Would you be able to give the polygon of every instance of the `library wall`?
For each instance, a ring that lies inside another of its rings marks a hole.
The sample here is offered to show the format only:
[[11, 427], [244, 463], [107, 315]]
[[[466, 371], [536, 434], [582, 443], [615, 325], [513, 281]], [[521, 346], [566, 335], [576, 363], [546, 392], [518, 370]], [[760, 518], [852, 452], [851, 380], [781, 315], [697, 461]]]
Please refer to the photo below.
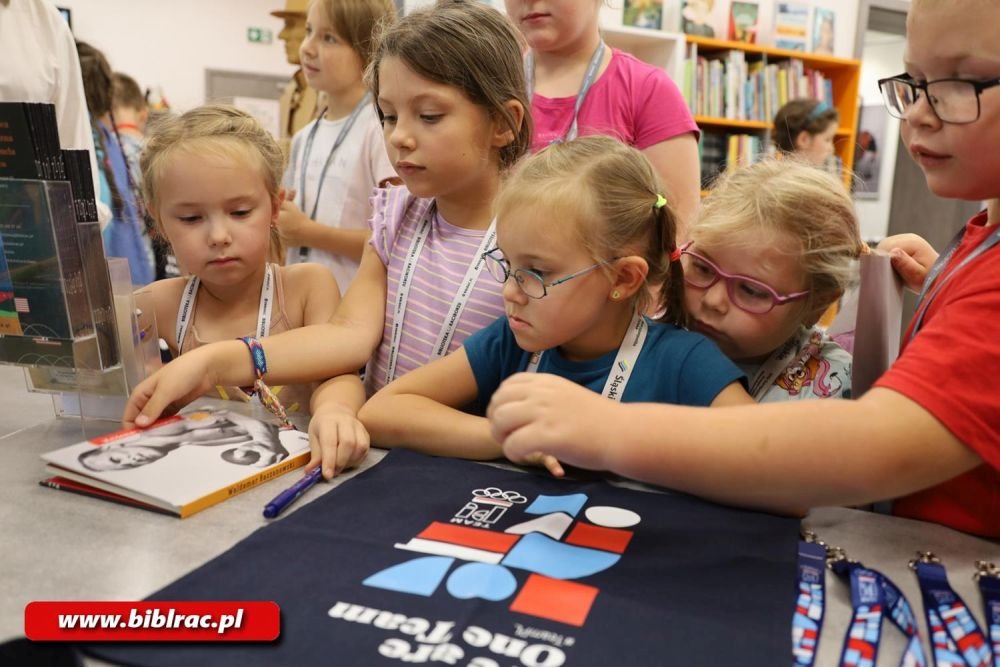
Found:
[[[276, 38], [284, 23], [269, 13], [284, 7], [284, 0], [171, 0], [167, 3], [147, 0], [58, 0], [55, 4], [71, 9], [75, 37], [103, 50], [113, 68], [133, 76], [141, 86], [162, 86], [163, 92], [173, 108], [183, 111], [204, 102], [205, 69], [216, 69], [289, 76], [295, 71], [286, 61], [284, 43]], [[267, 28], [273, 33], [271, 44], [252, 43], [246, 38], [249, 27]]]
[[[876, 199], [856, 199], [856, 209], [864, 239], [879, 239], [887, 234], [896, 159], [911, 159], [904, 153], [898, 154], [899, 121], [885, 113], [884, 140], [880, 146], [879, 193]], [[878, 79], [895, 75], [903, 71], [903, 58], [904, 42], [902, 37], [868, 32], [864, 46], [859, 97], [861, 106], [883, 104], [877, 83]]]

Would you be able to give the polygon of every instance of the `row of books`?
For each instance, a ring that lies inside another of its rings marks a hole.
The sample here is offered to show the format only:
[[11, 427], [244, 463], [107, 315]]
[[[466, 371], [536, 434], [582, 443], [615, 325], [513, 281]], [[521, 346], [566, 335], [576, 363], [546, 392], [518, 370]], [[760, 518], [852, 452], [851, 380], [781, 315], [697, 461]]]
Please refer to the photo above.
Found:
[[89, 154], [86, 150], [61, 150], [53, 105], [9, 102], [0, 103], [0, 302], [0, 363], [102, 370], [119, 364], [119, 353], [110, 280], [104, 254]]
[[704, 132], [699, 142], [699, 149], [701, 157], [701, 189], [709, 189], [716, 178], [728, 168], [732, 167], [749, 165], [761, 158], [766, 152], [766, 143], [763, 137], [753, 134], [732, 134], [713, 132]]
[[688, 44], [682, 91], [692, 114], [737, 120], [770, 122], [780, 107], [792, 99], [811, 97], [834, 105], [832, 81], [824, 76], [822, 72], [805, 67], [801, 60], [791, 59], [768, 63], [765, 58], [748, 62], [744, 51], [734, 50], [711, 53], [700, 57], [697, 44]]

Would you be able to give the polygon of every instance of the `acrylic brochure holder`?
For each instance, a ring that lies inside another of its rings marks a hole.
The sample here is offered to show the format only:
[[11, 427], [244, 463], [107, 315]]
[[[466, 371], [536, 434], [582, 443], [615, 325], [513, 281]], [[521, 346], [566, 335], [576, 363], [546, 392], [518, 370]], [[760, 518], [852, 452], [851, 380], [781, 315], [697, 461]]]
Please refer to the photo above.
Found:
[[133, 293], [126, 259], [105, 259], [99, 222], [79, 220], [69, 182], [0, 178], [0, 347], [0, 363], [24, 366], [28, 390], [52, 394], [57, 416], [79, 417], [85, 426], [88, 419], [118, 420], [130, 390], [159, 365], [158, 339], [154, 312], [148, 291]]

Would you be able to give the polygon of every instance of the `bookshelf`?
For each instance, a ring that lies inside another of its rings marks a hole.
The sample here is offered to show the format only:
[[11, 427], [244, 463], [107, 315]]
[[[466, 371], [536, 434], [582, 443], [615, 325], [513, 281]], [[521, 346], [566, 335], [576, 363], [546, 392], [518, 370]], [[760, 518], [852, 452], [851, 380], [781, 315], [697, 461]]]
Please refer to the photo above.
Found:
[[[857, 60], [807, 53], [733, 41], [686, 35], [684, 73], [677, 80], [704, 135], [744, 135], [758, 141], [761, 149], [766, 149], [773, 114], [781, 105], [768, 104], [768, 113], [764, 112], [763, 104], [755, 106], [757, 113], [744, 113], [746, 105], [741, 106], [742, 111], [729, 108], [723, 113], [695, 113], [704, 110], [705, 105], [699, 103], [698, 96], [706, 94], [703, 87], [697, 87], [697, 63], [691, 59], [702, 57], [711, 62], [722, 62], [723, 78], [731, 64], [753, 68], [765, 68], [772, 64], [789, 71], [797, 70], [820, 76], [827, 81], [827, 94], [831, 95], [831, 103], [838, 111], [840, 124], [835, 135], [835, 152], [842, 165], [842, 174], [845, 184], [849, 185], [852, 177], [858, 117], [858, 95], [861, 63]], [[724, 80], [716, 82], [724, 87], [738, 85]], [[738, 84], [745, 84], [746, 78], [742, 77]], [[801, 95], [789, 94], [787, 100]], [[714, 93], [718, 99], [719, 91], [716, 87]]]

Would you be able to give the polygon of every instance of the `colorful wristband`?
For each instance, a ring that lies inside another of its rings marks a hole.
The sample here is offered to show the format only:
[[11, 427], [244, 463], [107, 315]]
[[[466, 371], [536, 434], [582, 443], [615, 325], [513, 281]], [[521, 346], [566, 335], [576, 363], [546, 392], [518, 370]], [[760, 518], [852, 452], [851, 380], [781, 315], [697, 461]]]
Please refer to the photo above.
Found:
[[[256, 380], [261, 380], [267, 372], [266, 358], [262, 347], [259, 341], [255, 338], [248, 336], [239, 338], [249, 349], [254, 369]], [[251, 397], [256, 394], [256, 388], [255, 384], [241, 389]]]

